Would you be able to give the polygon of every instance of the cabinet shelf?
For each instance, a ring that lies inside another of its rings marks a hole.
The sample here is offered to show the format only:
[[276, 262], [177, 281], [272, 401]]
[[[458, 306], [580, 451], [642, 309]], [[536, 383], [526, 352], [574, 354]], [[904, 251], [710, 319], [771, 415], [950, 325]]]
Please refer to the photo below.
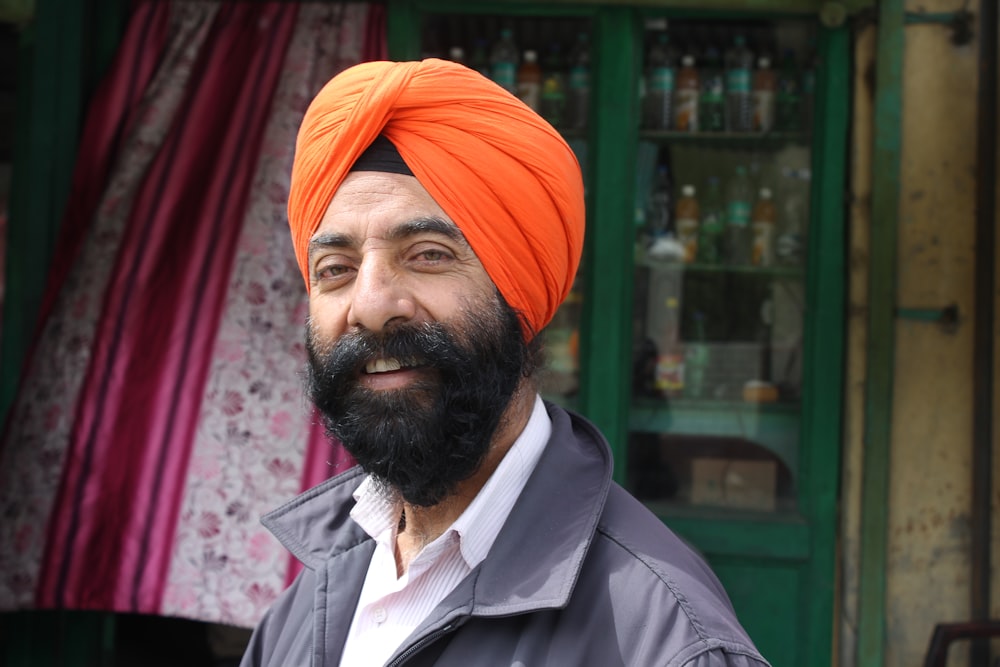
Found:
[[697, 144], [751, 148], [775, 148], [789, 144], [806, 145], [810, 142], [810, 134], [805, 132], [778, 132], [756, 133], [720, 132], [687, 132], [667, 130], [647, 130], [639, 131], [639, 139], [659, 144]]
[[686, 263], [654, 260], [646, 257], [636, 259], [636, 265], [659, 270], [674, 270], [678, 272], [693, 273], [726, 273], [747, 274], [777, 278], [803, 279], [805, 275], [804, 267], [798, 266], [774, 266], [764, 267], [749, 265], [710, 264], [698, 263]]
[[754, 403], [735, 401], [704, 400], [677, 398], [667, 402], [655, 400], [637, 400], [632, 403], [629, 418], [629, 430], [637, 432], [651, 432], [667, 434], [702, 435], [745, 439], [762, 445], [779, 457], [792, 470], [797, 470], [800, 407], [799, 403]]

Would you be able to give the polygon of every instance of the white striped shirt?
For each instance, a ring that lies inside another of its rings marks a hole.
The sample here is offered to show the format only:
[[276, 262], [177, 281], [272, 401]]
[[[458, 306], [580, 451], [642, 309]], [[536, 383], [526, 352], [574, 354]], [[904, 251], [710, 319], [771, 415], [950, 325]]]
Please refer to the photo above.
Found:
[[394, 550], [396, 531], [401, 509], [398, 501], [384, 497], [368, 478], [355, 491], [356, 506], [351, 511], [352, 518], [375, 540], [376, 544], [340, 662], [341, 667], [367, 667], [384, 664], [404, 641], [442, 600], [485, 558], [535, 466], [551, 434], [551, 423], [540, 397], [536, 397], [533, 412], [524, 429], [476, 497], [448, 530], [421, 550], [402, 577], [398, 578]]

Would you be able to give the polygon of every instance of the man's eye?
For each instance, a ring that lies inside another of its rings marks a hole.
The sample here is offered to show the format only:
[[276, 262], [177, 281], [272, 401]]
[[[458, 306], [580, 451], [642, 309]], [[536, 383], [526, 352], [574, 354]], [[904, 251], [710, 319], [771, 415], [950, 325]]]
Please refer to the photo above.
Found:
[[420, 258], [426, 261], [431, 261], [433, 262], [447, 260], [449, 257], [448, 253], [443, 251], [434, 249], [435, 250], [424, 250], [419, 255]]
[[338, 277], [346, 273], [350, 269], [346, 266], [337, 264], [335, 265], [329, 265], [318, 268], [316, 274], [318, 279], [329, 279]]

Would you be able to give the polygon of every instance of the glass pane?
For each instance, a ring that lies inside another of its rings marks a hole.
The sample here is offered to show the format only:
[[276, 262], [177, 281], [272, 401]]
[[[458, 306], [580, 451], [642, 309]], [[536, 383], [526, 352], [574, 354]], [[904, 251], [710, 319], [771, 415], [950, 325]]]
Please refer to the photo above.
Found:
[[[500, 16], [484, 14], [446, 15], [429, 14], [423, 20], [422, 57], [446, 58], [462, 62], [509, 89], [548, 120], [564, 136], [576, 155], [585, 175], [587, 156], [586, 130], [588, 126], [590, 62], [590, 20], [573, 17], [538, 17]], [[583, 293], [580, 269], [571, 293], [543, 333], [547, 364], [540, 374], [542, 394], [548, 399], [570, 407], [575, 406], [579, 385], [579, 330]]]
[[632, 394], [627, 481], [635, 494], [653, 506], [694, 506], [771, 512], [794, 509], [800, 444], [805, 266], [805, 238], [808, 226], [811, 164], [809, 99], [811, 26], [805, 22], [706, 23], [652, 20], [647, 23], [637, 191]]

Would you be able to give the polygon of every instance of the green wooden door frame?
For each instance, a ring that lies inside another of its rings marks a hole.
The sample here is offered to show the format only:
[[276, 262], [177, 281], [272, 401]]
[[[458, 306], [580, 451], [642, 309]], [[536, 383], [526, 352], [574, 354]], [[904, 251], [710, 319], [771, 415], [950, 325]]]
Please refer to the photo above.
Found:
[[21, 34], [18, 63], [16, 124], [8, 230], [2, 331], [0, 335], [0, 424], [4, 421], [16, 393], [24, 361], [34, 337], [48, 269], [69, 191], [79, 136], [88, 98], [107, 68], [119, 43], [127, 2], [123, 0], [37, 0], [33, 19]]
[[857, 663], [859, 667], [880, 667], [884, 664], [885, 639], [887, 543], [895, 341], [894, 317], [896, 301], [897, 257], [902, 131], [902, 85], [905, 36], [905, 0], [884, 0], [879, 4], [876, 64], [876, 85], [874, 107], [874, 140], [869, 262], [869, 294], [862, 474], [862, 495], [859, 575]]

